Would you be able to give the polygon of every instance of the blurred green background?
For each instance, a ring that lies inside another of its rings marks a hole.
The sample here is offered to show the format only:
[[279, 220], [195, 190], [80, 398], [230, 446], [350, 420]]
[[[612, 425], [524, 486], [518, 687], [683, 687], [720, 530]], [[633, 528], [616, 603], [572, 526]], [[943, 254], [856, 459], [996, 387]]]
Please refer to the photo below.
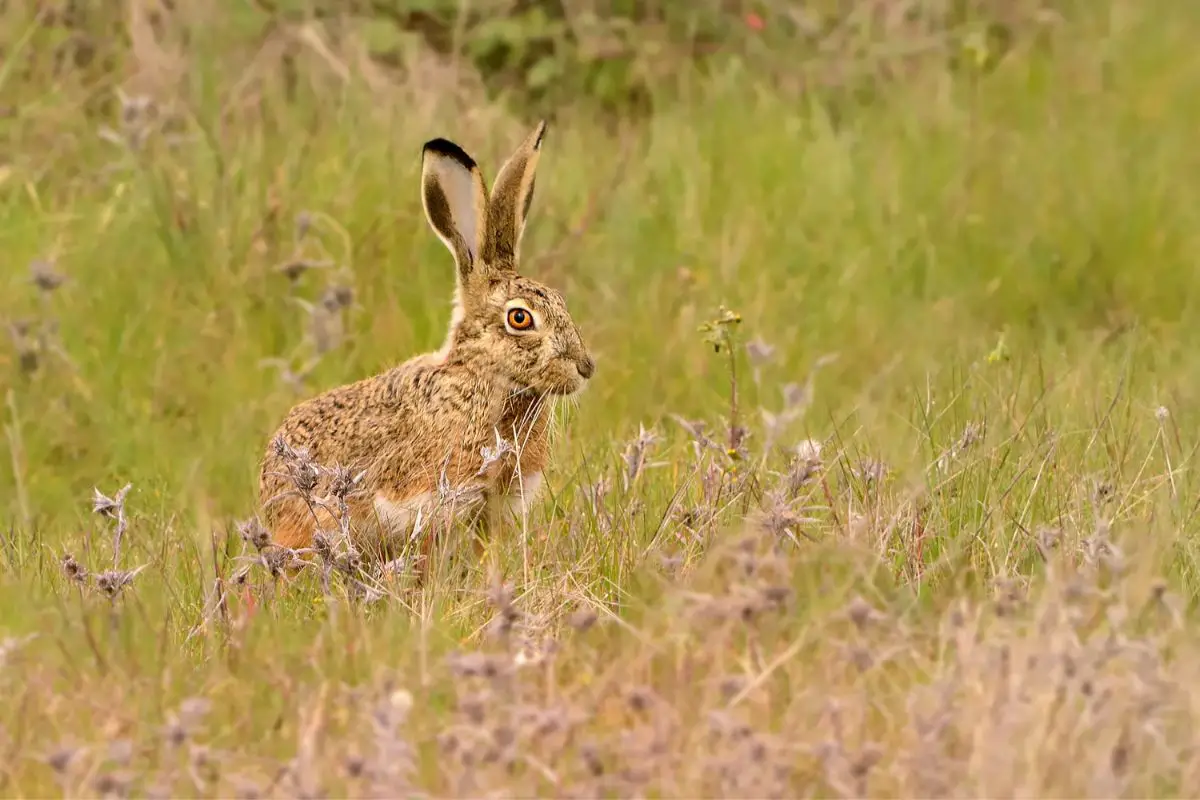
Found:
[[[315, 655], [350, 622], [331, 619], [316, 590], [283, 598], [236, 668], [187, 635], [211, 616], [212, 580], [233, 570], [242, 545], [232, 523], [255, 514], [258, 460], [282, 414], [300, 397], [383, 370], [442, 341], [453, 287], [452, 261], [423, 219], [418, 186], [420, 144], [440, 135], [464, 145], [490, 176], [537, 118], [551, 119], [524, 253], [524, 272], [561, 289], [599, 363], [595, 380], [564, 413], [547, 498], [499, 556], [521, 593], [548, 614], [581, 597], [617, 615], [632, 613], [662, 559], [701, 560], [720, 529], [693, 538], [677, 532], [680, 503], [704, 504], [700, 464], [678, 419], [701, 420], [723, 442], [730, 409], [730, 364], [699, 331], [724, 306], [740, 315], [733, 348], [740, 422], [750, 430], [746, 452], [716, 468], [757, 475], [720, 504], [722, 525], [750, 517], [803, 440], [821, 441], [828, 479], [801, 516], [812, 538], [849, 538], [881, 558], [884, 592], [941, 610], [966, 590], [1040, 569], [1038, 530], [1055, 528], [1082, 542], [1107, 506], [1106, 524], [1136, 537], [1153, 565], [1190, 598], [1195, 589], [1196, 490], [1191, 473], [1200, 386], [1200, 150], [1200, 52], [1194, 45], [1200, 6], [1175, 2], [826, 2], [562, 3], [543, 0], [212, 3], [98, 1], [0, 5], [0, 316], [12, 334], [0, 351], [5, 457], [0, 460], [0, 625], [43, 633], [41, 666], [61, 670], [54, 693], [92, 683], [66, 666], [89, 651], [105, 669], [160, 685], [134, 719], [233, 674], [360, 674], [381, 654], [416, 659], [410, 625], [425, 625], [454, 642], [480, 625], [483, 601], [445, 591], [423, 617], [392, 607], [363, 638], [364, 662]], [[63, 552], [104, 570], [111, 522], [91, 513], [93, 488], [109, 495], [132, 482], [124, 566], [148, 565], [125, 598], [136, 614], [79, 598], [59, 568]], [[626, 487], [624, 454], [642, 425], [661, 434], [643, 475]], [[7, 791], [40, 792], [49, 772], [7, 768]], [[103, 702], [79, 723], [42, 721], [25, 741], [99, 724]], [[979, 455], [948, 475], [930, 466], [965, 440]], [[931, 538], [916, 545], [897, 521], [916, 503]], [[248, 685], [229, 694], [264, 705], [262, 721], [282, 711]], [[812, 615], [846, 598], [813, 590]], [[607, 478], [609, 518], [590, 499]], [[868, 480], [872, 462], [886, 465], [886, 480]]]

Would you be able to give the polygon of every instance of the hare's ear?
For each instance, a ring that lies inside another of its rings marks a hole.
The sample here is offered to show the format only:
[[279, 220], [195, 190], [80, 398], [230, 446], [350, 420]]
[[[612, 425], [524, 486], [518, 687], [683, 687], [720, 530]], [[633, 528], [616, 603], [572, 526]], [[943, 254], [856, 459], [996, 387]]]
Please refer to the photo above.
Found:
[[483, 259], [499, 268], [507, 266], [515, 269], [520, 242], [533, 197], [536, 170], [547, 122], [541, 121], [498, 172], [489, 200]]
[[445, 139], [438, 138], [427, 142], [422, 150], [422, 202], [428, 222], [454, 256], [457, 264], [460, 285], [466, 285], [480, 258], [483, 233], [487, 210], [486, 188], [480, 171], [473, 159], [457, 145]]

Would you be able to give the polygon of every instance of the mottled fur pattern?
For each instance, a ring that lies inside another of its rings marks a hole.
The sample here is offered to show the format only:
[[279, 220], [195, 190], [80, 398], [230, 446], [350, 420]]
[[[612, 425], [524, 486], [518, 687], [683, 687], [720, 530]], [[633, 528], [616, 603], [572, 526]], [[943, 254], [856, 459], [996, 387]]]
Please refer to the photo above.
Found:
[[[457, 282], [449, 333], [439, 352], [421, 354], [384, 373], [327, 391], [293, 407], [277, 432], [291, 448], [304, 448], [317, 464], [342, 466], [364, 475], [349, 502], [351, 529], [361, 545], [382, 545], [388, 551], [423, 528], [423, 521], [439, 511], [490, 519], [479, 514], [482, 509], [525, 504], [539, 484], [549, 453], [550, 414], [554, 399], [580, 391], [592, 374], [595, 366], [559, 292], [517, 273], [519, 246], [533, 194], [534, 177], [546, 126], [542, 122], [502, 167], [489, 197], [476, 162], [454, 143], [436, 138], [423, 147], [422, 196], [428, 222], [456, 259]], [[260, 499], [274, 543], [293, 548], [309, 547], [317, 530], [337, 528], [329, 513], [294, 493], [279, 452], [268, 446], [260, 474]], [[327, 487], [318, 486], [311, 494], [320, 497]]]

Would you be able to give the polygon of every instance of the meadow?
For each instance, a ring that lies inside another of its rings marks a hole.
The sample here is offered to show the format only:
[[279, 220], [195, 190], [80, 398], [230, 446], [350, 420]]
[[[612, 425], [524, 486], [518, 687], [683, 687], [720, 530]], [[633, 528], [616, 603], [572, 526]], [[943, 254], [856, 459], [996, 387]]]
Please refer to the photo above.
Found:
[[562, 291], [598, 364], [587, 391], [556, 408], [558, 435], [542, 498], [491, 542], [481, 561], [454, 535], [440, 543], [431, 583], [415, 591], [403, 566], [321, 561], [291, 577], [256, 537], [258, 463], [279, 420], [295, 401], [440, 346], [449, 318], [454, 264], [421, 212], [420, 145], [442, 135], [471, 150], [489, 177], [538, 118], [490, 98], [469, 71], [415, 52], [402, 75], [385, 74], [309, 25], [253, 46], [213, 20], [193, 26], [186, 47], [128, 16], [129, 43], [100, 82], [51, 69], [57, 40], [30, 12], [0, 5], [0, 295], [3, 452], [0, 465], [0, 794], [7, 796], [1187, 797], [1200, 785], [1200, 489], [1193, 468], [1200, 437], [1200, 104], [1200, 7], [1185, 3], [1096, 0], [1048, 18], [984, 75], [917, 58], [880, 92], [852, 93], [768, 79], [760, 63], [732, 58], [678, 73], [652, 114], [617, 118], [563, 104], [550, 115], [522, 270]]

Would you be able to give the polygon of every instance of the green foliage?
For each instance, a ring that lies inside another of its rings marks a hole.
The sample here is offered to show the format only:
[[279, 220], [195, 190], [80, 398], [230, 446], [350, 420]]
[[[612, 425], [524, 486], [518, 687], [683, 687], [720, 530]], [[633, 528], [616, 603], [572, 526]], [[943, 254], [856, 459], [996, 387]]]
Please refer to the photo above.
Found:
[[[682, 64], [701, 70], [733, 60], [750, 64], [769, 81], [783, 80], [815, 61], [871, 59], [894, 43], [922, 35], [933, 43], [929, 53], [945, 52], [971, 69], [992, 69], [1018, 36], [1035, 34], [1048, 11], [1039, 4], [980, 1], [956, 3], [948, 14], [944, 3], [918, 2], [895, 10], [883, 9], [882, 22], [852, 4], [815, 4], [799, 9], [770, 4], [708, 0], [690, 2], [564, 3], [560, 0], [503, 0], [465, 5], [458, 0], [426, 0], [418, 4], [380, 0], [352, 13], [392, 22], [399, 30], [414, 33], [437, 52], [468, 57], [492, 91], [541, 111], [583, 101], [622, 114], [648, 110], [655, 97], [676, 90], [671, 78]], [[340, 13], [331, 5], [322, 11], [331, 16]], [[870, 69], [870, 81], [883, 76]]]
[[[789, 86], [834, 85], [867, 93], [922, 61], [943, 59], [958, 69], [989, 71], [1017, 43], [1029, 45], [1043, 38], [1048, 23], [1058, 18], [1051, 3], [1028, 0], [965, 0], [951, 4], [933, 0], [882, 6], [874, 12], [847, 3], [781, 4], [720, 0], [672, 2], [565, 3], [560, 0], [351, 0], [259, 0], [214, 17], [171, 3], [135, 3], [145, 30], [133, 36], [144, 50], [148, 34], [161, 35], [183, 18], [191, 24], [177, 43], [186, 47], [205, 37], [204, 29], [254, 38], [273, 31], [320, 23], [335, 41], [347, 37], [364, 44], [369, 58], [386, 67], [403, 66], [414, 46], [471, 64], [494, 98], [502, 98], [528, 113], [543, 115], [567, 106], [588, 106], [619, 116], [648, 113], [655, 102], [679, 96], [681, 72], [704, 73], [735, 61], [750, 66], [759, 81]], [[118, 69], [130, 41], [125, 0], [65, 1], [7, 18], [11, 24], [37, 24], [46, 30], [35, 52], [21, 55], [23, 75], [71, 73], [93, 84]], [[105, 94], [93, 99], [102, 114], [111, 110]]]
[[741, 316], [721, 306], [717, 317], [704, 323], [700, 329], [704, 336], [704, 340], [713, 346], [715, 352], [719, 353], [724, 346], [728, 350], [732, 348], [733, 338], [731, 326], [742, 323]]

